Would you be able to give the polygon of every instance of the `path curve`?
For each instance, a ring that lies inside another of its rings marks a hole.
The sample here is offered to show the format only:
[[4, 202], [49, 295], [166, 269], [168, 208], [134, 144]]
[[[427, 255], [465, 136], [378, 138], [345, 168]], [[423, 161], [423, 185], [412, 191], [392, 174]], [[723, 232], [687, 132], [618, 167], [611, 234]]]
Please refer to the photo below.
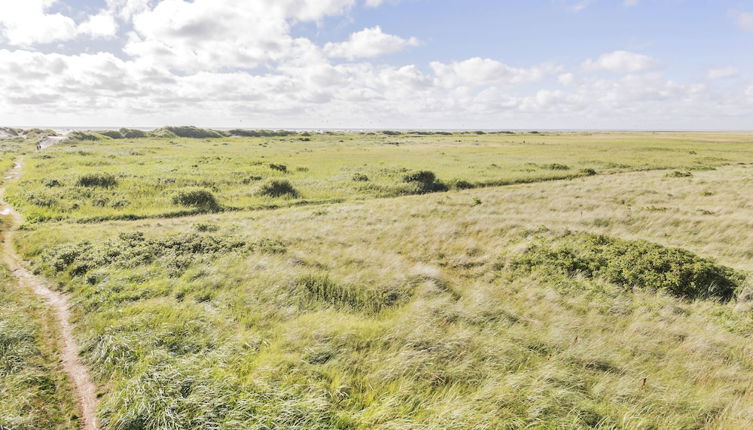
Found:
[[[5, 186], [1, 186], [0, 191], [0, 204], [3, 209], [0, 214], [11, 216], [12, 224], [4, 236], [4, 259], [10, 269], [21, 285], [29, 288], [46, 302], [54, 311], [58, 325], [60, 339], [62, 364], [65, 371], [73, 383], [80, 412], [81, 429], [86, 430], [98, 430], [96, 415], [97, 399], [96, 388], [86, 368], [79, 359], [79, 348], [73, 334], [69, 301], [65, 294], [50, 289], [45, 281], [34, 275], [26, 268], [22, 259], [17, 255], [13, 246], [13, 238], [15, 230], [22, 224], [22, 216], [4, 201]], [[19, 180], [23, 166], [22, 160], [18, 159], [6, 178], [6, 181]]]

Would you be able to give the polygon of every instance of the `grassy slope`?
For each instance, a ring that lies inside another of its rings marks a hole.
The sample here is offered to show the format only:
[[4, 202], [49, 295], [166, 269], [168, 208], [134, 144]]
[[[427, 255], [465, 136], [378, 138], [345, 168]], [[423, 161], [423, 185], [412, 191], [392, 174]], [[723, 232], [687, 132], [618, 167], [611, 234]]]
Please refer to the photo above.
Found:
[[[402, 180], [407, 170], [429, 169], [450, 186], [459, 179], [478, 186], [563, 178], [580, 175], [582, 169], [590, 168], [602, 173], [659, 168], [691, 169], [737, 162], [753, 162], [750, 135], [732, 134], [668, 134], [658, 133], [602, 134], [565, 133], [548, 135], [528, 134], [460, 134], [448, 136], [337, 134], [308, 137], [195, 139], [146, 139], [99, 141], [60, 145], [29, 158], [24, 180], [9, 189], [8, 198], [23, 210], [29, 220], [137, 217], [184, 212], [191, 209], [174, 205], [171, 198], [178, 189], [197, 186], [211, 189], [223, 207], [248, 208], [309, 202], [325, 202], [400, 195], [411, 192]], [[259, 183], [272, 178], [289, 180], [300, 193], [300, 197], [283, 199], [258, 196]], [[78, 177], [88, 173], [108, 173], [117, 177], [120, 184], [112, 189], [76, 187]], [[287, 173], [271, 169], [269, 164], [285, 164]], [[355, 174], [365, 175], [369, 181], [353, 181]]]
[[[54, 324], [54, 319], [34, 295], [18, 286], [15, 279], [2, 263], [0, 267], [0, 428], [13, 430], [32, 429], [74, 429], [78, 427], [75, 417], [75, 407], [68, 382], [58, 363], [59, 357], [56, 351]], [[13, 159], [24, 147], [18, 142], [3, 141], [0, 146], [0, 171], [5, 172], [13, 165]], [[4, 227], [0, 218], [0, 233]]]
[[[683, 247], [741, 270], [750, 271], [752, 169], [748, 166], [730, 166], [679, 178], [666, 177], [664, 172], [647, 172], [325, 206], [128, 222], [106, 222], [95, 227], [63, 223], [35, 225], [17, 241], [24, 253], [75, 297], [86, 358], [106, 392], [100, 411], [106, 428], [194, 428], [212, 425], [221, 428], [614, 428], [745, 428], [753, 418], [750, 389], [753, 384], [753, 324], [745, 285], [736, 302], [686, 301], [648, 291], [631, 291], [598, 279], [515, 272], [508, 263], [534, 240], [558, 240], [566, 230], [589, 231]], [[685, 143], [707, 137], [662, 135], [661, 141], [612, 135], [608, 160], [647, 167], [635, 145], [645, 145], [658, 166], [704, 167], [692, 157], [703, 156], [709, 165], [722, 159], [748, 161], [748, 144]], [[152, 252], [153, 262], [135, 263], [133, 258], [101, 260], [80, 276], [50, 266], [69, 252], [103, 256], [102, 243], [108, 239], [141, 257]], [[247, 250], [206, 254], [164, 250], [173, 234], [182, 232], [191, 237], [213, 237], [252, 244]], [[576, 160], [599, 158], [572, 140], [535, 153], [528, 147], [519, 159], [589, 166]], [[124, 245], [116, 236], [141, 231], [153, 245]], [[475, 169], [447, 172], [433, 165], [439, 177], [480, 175]], [[671, 151], [656, 149], [672, 140], [682, 143]], [[413, 165], [401, 158], [398, 163], [411, 168], [426, 167], [417, 160]], [[750, 140], [722, 135], [707, 139]]]

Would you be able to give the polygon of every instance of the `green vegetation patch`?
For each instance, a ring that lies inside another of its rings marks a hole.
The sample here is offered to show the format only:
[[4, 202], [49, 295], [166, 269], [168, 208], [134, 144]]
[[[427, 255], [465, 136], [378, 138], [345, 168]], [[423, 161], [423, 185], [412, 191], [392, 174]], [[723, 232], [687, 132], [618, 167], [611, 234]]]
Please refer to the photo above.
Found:
[[[172, 235], [160, 238], [148, 238], [141, 232], [123, 233], [116, 238], [96, 245], [86, 241], [73, 244], [64, 244], [53, 247], [43, 253], [41, 260], [43, 266], [54, 273], [68, 272], [73, 276], [82, 276], [95, 269], [108, 266], [119, 268], [131, 268], [152, 263], [159, 260], [166, 268], [176, 274], [180, 273], [198, 258], [202, 256], [209, 256], [248, 249], [254, 245], [241, 240], [230, 239], [214, 235], [194, 234], [186, 234]], [[91, 278], [92, 283], [96, 283], [96, 278]]]
[[553, 271], [571, 276], [579, 274], [591, 278], [600, 278], [623, 287], [663, 291], [675, 296], [690, 299], [700, 299], [713, 298], [726, 301], [732, 298], [744, 279], [743, 275], [728, 267], [716, 264], [713, 260], [700, 257], [693, 253], [681, 248], [670, 248], [642, 240], [623, 240], [595, 234], [580, 233], [568, 235], [552, 242], [538, 241], [513, 262], [516, 268], [532, 271], [538, 270]]

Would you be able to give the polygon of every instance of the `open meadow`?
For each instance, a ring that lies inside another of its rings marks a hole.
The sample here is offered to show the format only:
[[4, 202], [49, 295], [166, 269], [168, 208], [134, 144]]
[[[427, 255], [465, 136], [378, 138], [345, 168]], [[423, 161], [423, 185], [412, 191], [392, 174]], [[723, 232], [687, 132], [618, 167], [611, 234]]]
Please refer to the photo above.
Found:
[[[255, 133], [194, 137], [160, 134], [143, 137], [82, 133], [42, 151], [34, 151], [34, 140], [1, 141], [3, 169], [23, 162], [19, 178], [7, 178], [5, 200], [24, 216], [11, 244], [32, 270], [69, 298], [81, 358], [97, 386], [99, 427], [106, 430], [282, 429], [747, 429], [753, 416], [753, 133], [433, 133], [405, 132]], [[0, 428], [74, 428], [77, 420], [73, 393], [54, 360], [54, 346], [39, 337], [50, 326], [42, 303], [2, 273], [0, 296], [0, 393], [18, 400], [0, 403]]]

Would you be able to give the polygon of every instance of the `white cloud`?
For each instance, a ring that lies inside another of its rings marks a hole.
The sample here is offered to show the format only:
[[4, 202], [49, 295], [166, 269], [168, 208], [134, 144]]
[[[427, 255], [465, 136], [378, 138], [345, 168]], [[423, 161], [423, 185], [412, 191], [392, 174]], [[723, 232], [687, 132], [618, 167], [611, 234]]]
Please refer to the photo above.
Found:
[[707, 74], [708, 79], [714, 80], [728, 78], [737, 76], [739, 73], [738, 69], [734, 67], [726, 67], [722, 68], [710, 69]]
[[75, 22], [70, 18], [57, 13], [53, 14], [45, 13], [57, 0], [30, 0], [16, 1], [2, 0], [0, 4], [0, 33], [7, 42], [12, 45], [24, 46], [73, 39], [77, 33]]
[[596, 60], [590, 59], [583, 63], [582, 68], [587, 71], [608, 71], [618, 73], [633, 73], [642, 72], [658, 67], [658, 62], [651, 57], [644, 55], [622, 50], [618, 50], [610, 53], [603, 54]]
[[128, 54], [157, 65], [163, 65], [182, 70], [215, 70], [225, 68], [244, 68], [249, 69], [265, 65], [269, 62], [297, 59], [319, 62], [323, 56], [318, 48], [306, 38], [293, 38], [290, 33], [292, 23], [298, 21], [316, 21], [330, 15], [340, 14], [352, 7], [354, 0], [259, 0], [255, 1], [239, 0], [197, 0], [190, 2], [182, 0], [164, 0], [154, 7], [135, 14], [132, 19], [134, 30], [129, 36], [125, 49]]
[[622, 4], [626, 7], [631, 7], [636, 6], [639, 2], [639, 0], [624, 0]]
[[412, 46], [417, 46], [419, 43], [416, 38], [403, 39], [402, 37], [383, 33], [379, 25], [371, 28], [367, 28], [361, 31], [351, 34], [348, 41], [339, 43], [327, 43], [324, 47], [324, 51], [328, 56], [333, 57], [353, 59], [356, 58], [368, 58], [396, 52]]
[[85, 21], [79, 25], [77, 30], [79, 34], [85, 34], [94, 37], [114, 37], [116, 34], [118, 29], [118, 25], [114, 17], [110, 13], [103, 11], [96, 15], [92, 15]]
[[522, 68], [515, 68], [492, 59], [475, 57], [463, 61], [446, 64], [439, 62], [429, 63], [432, 69], [443, 84], [450, 87], [460, 85], [464, 85], [515, 84], [540, 80], [549, 72], [546, 67]]
[[739, 27], [744, 31], [753, 32], [753, 12], [740, 12], [737, 16], [736, 20]]

